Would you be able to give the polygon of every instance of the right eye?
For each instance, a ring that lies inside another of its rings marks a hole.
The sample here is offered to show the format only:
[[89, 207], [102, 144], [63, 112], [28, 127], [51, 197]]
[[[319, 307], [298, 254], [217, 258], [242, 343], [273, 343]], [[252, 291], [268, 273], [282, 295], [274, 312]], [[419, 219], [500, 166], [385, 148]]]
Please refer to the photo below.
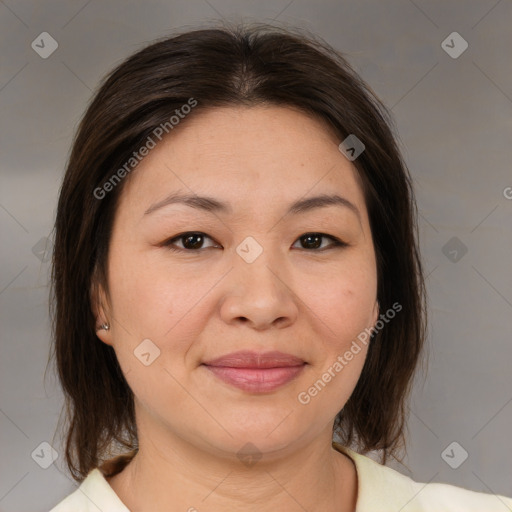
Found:
[[[205, 239], [214, 240], [204, 233], [200, 232], [184, 232], [165, 241], [162, 245], [172, 251], [187, 252], [197, 252], [203, 249], [211, 248], [216, 246], [202, 247]], [[182, 242], [182, 247], [176, 247], [176, 242], [178, 241]]]

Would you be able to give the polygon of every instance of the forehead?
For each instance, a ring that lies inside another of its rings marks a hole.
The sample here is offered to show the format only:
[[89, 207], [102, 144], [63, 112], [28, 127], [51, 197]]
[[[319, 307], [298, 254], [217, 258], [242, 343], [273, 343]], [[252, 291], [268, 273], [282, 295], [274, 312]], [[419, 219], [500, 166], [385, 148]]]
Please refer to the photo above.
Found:
[[304, 196], [338, 192], [364, 210], [364, 201], [356, 169], [338, 149], [339, 139], [322, 121], [291, 108], [272, 106], [251, 107], [221, 107], [197, 112], [162, 139], [139, 164], [126, 184], [123, 194], [130, 204], [145, 203], [146, 208], [176, 190], [193, 194], [214, 196], [255, 213], [259, 205], [288, 204]]

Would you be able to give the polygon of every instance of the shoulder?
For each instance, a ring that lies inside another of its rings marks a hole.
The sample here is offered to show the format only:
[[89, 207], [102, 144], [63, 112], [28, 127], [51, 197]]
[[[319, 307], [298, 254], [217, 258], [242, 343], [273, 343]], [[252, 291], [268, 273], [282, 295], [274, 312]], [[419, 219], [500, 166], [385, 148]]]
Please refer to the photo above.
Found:
[[364, 512], [370, 510], [374, 512], [395, 512], [399, 510], [403, 512], [476, 512], [512, 512], [512, 499], [504, 496], [478, 492], [448, 484], [438, 483], [425, 483], [417, 482], [393, 469], [378, 463], [372, 459], [351, 450], [336, 443], [335, 448], [342, 451], [354, 460], [358, 475], [358, 495], [356, 512]]
[[100, 470], [96, 468], [92, 470], [78, 488], [55, 506], [49, 512], [97, 512], [102, 509], [105, 512], [129, 512], [128, 508], [123, 504], [105, 478]]

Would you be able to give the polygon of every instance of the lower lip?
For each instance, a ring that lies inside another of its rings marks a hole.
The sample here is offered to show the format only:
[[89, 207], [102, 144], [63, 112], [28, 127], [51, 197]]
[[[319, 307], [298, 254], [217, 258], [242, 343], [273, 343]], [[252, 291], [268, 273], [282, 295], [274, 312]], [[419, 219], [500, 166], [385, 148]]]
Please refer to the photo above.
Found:
[[223, 381], [245, 391], [260, 393], [269, 392], [279, 388], [297, 377], [304, 368], [304, 365], [290, 367], [268, 368], [238, 368], [232, 367], [210, 366], [206, 365], [206, 368]]

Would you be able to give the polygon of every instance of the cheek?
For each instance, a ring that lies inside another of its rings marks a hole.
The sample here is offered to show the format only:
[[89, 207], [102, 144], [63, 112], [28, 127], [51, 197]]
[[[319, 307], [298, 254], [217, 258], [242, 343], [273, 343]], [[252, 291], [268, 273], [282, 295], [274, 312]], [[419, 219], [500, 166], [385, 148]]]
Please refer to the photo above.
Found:
[[365, 362], [373, 319], [376, 288], [370, 273], [366, 276], [355, 273], [339, 274], [338, 278], [327, 281], [323, 290], [309, 296], [311, 307], [320, 321], [316, 322], [316, 342], [318, 347], [315, 351], [314, 364], [303, 388], [297, 398], [302, 407], [307, 406], [307, 413], [312, 415], [313, 421], [327, 422], [333, 419], [350, 397], [359, 379]]
[[122, 327], [115, 332], [116, 349], [125, 354], [119, 354], [131, 368], [134, 350], [144, 339], [150, 339], [162, 351], [156, 362], [169, 365], [175, 371], [183, 361], [186, 352], [200, 335], [207, 320], [207, 315], [204, 309], [208, 303], [208, 293], [219, 279], [211, 271], [205, 272], [190, 270], [184, 272], [165, 264], [159, 259], [132, 251], [128, 256], [126, 251], [122, 254], [113, 251], [110, 266], [110, 277], [113, 312], [116, 322]]
[[186, 395], [178, 382], [183, 382], [183, 364], [184, 356], [194, 336], [191, 330], [191, 323], [186, 321], [188, 312], [198, 300], [193, 293], [183, 293], [183, 278], [167, 272], [160, 266], [150, 264], [145, 257], [139, 256], [134, 252], [121, 254], [113, 251], [109, 269], [110, 287], [115, 327], [113, 332], [115, 352], [124, 375], [138, 402], [148, 409], [155, 407], [168, 408], [170, 396], [175, 404], [186, 400]]
[[327, 276], [317, 274], [315, 279], [308, 276], [304, 290], [307, 304], [314, 313], [317, 348], [314, 352], [314, 364], [308, 379], [309, 387], [302, 390], [303, 394], [299, 398], [300, 403], [316, 403], [315, 409], [317, 414], [324, 415], [325, 420], [329, 419], [339, 411], [349, 398], [358, 382], [368, 351], [368, 344], [374, 320], [375, 306], [377, 287], [376, 272], [371, 255], [360, 258], [347, 258], [339, 268]]
[[176, 274], [170, 275], [163, 267], [152, 264], [147, 258], [133, 250], [122, 253], [113, 251], [111, 257], [109, 269], [113, 310], [116, 319], [126, 325], [126, 331], [132, 332], [138, 336], [149, 337], [159, 337], [173, 326], [184, 313], [186, 309], [188, 294], [180, 294], [183, 284]]
[[323, 339], [330, 340], [329, 346], [340, 350], [366, 328], [370, 328], [373, 324], [374, 309], [377, 291], [376, 274], [371, 264], [362, 264], [359, 260], [359, 264], [347, 265], [335, 272], [331, 272], [329, 276], [323, 276], [321, 280], [308, 279], [306, 295], [308, 304], [321, 320], [325, 335]]

